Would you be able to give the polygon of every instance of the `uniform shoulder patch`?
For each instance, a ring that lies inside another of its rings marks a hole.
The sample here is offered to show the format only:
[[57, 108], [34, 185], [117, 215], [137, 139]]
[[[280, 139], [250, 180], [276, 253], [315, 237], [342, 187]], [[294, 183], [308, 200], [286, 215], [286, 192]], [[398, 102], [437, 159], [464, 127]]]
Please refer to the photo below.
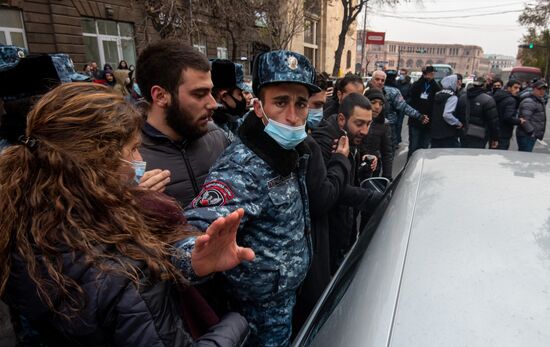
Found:
[[234, 194], [231, 188], [227, 183], [220, 181], [215, 180], [207, 183], [203, 186], [201, 191], [195, 199], [191, 203], [194, 208], [203, 207], [224, 206], [228, 202], [234, 198]]

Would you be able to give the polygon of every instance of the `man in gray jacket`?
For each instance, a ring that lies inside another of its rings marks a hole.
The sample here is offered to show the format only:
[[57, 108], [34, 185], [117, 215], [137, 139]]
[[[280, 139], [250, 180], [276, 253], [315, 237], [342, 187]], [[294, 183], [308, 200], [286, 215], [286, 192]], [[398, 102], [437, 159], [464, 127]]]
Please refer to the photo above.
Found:
[[178, 41], [164, 40], [150, 45], [140, 54], [137, 64], [137, 80], [144, 97], [150, 104], [146, 122], [142, 130], [142, 146], [140, 151], [147, 164], [147, 170], [156, 169], [169, 170], [170, 181], [166, 187], [165, 193], [173, 197], [183, 206], [187, 206], [200, 191], [209, 169], [229, 143], [223, 131], [211, 122], [212, 116], [217, 104], [211, 93], [213, 87], [209, 63], [203, 55], [189, 46]]
[[532, 152], [537, 139], [541, 140], [543, 139], [546, 126], [546, 116], [544, 100], [543, 98], [548, 87], [547, 83], [541, 79], [533, 83], [533, 91], [521, 101], [518, 112], [520, 119], [524, 119], [524, 122], [516, 129], [516, 135], [519, 151]]

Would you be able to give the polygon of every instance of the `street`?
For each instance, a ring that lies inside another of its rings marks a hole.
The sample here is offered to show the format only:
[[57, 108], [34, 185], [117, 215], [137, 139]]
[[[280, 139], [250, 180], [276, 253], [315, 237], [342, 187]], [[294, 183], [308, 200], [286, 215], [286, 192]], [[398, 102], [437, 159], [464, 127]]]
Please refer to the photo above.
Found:
[[[403, 140], [396, 152], [394, 160], [393, 171], [393, 177], [396, 177], [399, 173], [404, 167], [407, 161], [408, 147], [408, 133], [407, 118], [405, 117], [403, 126], [402, 131], [402, 138]], [[534, 152], [539, 153], [543, 153], [550, 154], [550, 122], [549, 123], [547, 119], [545, 135], [542, 141], [537, 141], [536, 146], [535, 144]], [[516, 138], [514, 133], [511, 140], [510, 150], [517, 151], [517, 145]], [[546, 115], [550, 114], [550, 102], [546, 107]]]

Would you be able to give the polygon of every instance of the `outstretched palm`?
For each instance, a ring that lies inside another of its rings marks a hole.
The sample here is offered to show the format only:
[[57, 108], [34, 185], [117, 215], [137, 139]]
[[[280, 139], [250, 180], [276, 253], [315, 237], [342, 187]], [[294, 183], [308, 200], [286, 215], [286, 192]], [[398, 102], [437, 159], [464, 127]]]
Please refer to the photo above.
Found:
[[243, 260], [250, 261], [254, 259], [254, 254], [253, 250], [249, 248], [239, 247], [236, 242], [236, 235], [241, 219], [244, 214], [244, 209], [239, 209], [225, 217], [220, 217], [210, 225], [205, 234], [197, 237], [191, 258], [193, 269], [198, 276], [206, 276], [213, 272], [226, 271], [236, 266]]

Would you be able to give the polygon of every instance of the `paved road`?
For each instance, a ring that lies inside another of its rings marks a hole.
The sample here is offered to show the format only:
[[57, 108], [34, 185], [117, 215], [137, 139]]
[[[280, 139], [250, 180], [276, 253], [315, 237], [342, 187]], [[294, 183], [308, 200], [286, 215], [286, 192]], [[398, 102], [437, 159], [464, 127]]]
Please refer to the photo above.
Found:
[[[403, 168], [406, 163], [407, 159], [408, 147], [408, 135], [407, 118], [405, 117], [404, 123], [402, 131], [402, 142], [396, 152], [396, 156], [394, 160], [393, 171], [393, 177], [395, 177]], [[533, 152], [550, 154], [550, 121], [547, 121], [545, 135], [542, 141], [537, 141]], [[517, 151], [517, 144], [515, 134], [514, 134], [511, 140], [510, 150]], [[548, 103], [546, 111], [547, 115], [550, 116], [550, 103]]]

